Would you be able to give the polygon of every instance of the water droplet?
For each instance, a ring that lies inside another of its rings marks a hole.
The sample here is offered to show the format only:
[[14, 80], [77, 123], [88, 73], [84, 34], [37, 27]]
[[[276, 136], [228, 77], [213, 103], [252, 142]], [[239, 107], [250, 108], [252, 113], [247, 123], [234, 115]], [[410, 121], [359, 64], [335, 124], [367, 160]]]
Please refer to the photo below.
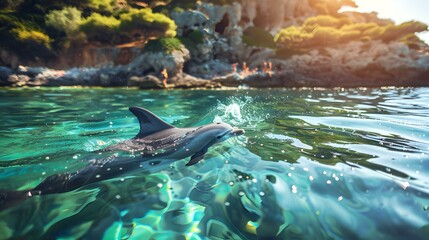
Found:
[[120, 199], [121, 197], [119, 194], [115, 196], [116, 199]]
[[228, 202], [223, 203], [226, 205], [224, 206], [230, 206], [230, 203]]
[[286, 174], [290, 177], [292, 177], [292, 173], [290, 173]]
[[325, 182], [329, 185], [332, 183], [331, 180], [328, 180]]
[[259, 195], [263, 197], [264, 195], [265, 197], [265, 193], [261, 191], [259, 194]]
[[257, 179], [255, 178], [253, 178], [252, 181], [253, 183], [257, 183]]
[[342, 201], [343, 199], [342, 195], [341, 197], [340, 195], [338, 198], [338, 201]]
[[121, 183], [122, 182], [126, 180], [123, 178], [120, 179]]
[[242, 191], [241, 190], [238, 194], [240, 195], [238, 196], [244, 196], [246, 194]]
[[314, 180], [314, 177], [313, 176], [309, 176], [309, 180], [312, 181]]
[[230, 186], [233, 186], [234, 184], [233, 180], [232, 182], [231, 180], [229, 183]]
[[158, 188], [162, 188], [163, 186], [163, 184], [162, 183], [158, 183], [157, 186]]
[[297, 187], [294, 185], [293, 184], [291, 188], [292, 192], [293, 193], [297, 193]]
[[94, 176], [97, 178], [100, 178], [102, 176], [98, 174], [99, 175]]
[[42, 175], [46, 175], [46, 172], [42, 172]]

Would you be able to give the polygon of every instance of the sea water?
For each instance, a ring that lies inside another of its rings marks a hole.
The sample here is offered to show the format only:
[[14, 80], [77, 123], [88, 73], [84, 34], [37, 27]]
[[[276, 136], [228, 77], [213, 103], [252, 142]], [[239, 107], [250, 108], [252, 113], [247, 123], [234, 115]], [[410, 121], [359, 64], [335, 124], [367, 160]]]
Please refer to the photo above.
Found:
[[258, 90], [200, 90], [146, 91], [133, 89], [60, 88], [0, 89], [0, 190], [24, 190], [34, 187], [50, 175], [75, 171], [90, 164], [89, 159], [97, 158], [96, 151], [118, 142], [134, 137], [139, 130], [138, 120], [127, 110], [131, 106], [141, 106], [153, 112], [176, 127], [190, 127], [216, 122], [224, 122], [246, 130], [246, 134], [211, 147], [202, 162], [190, 167], [185, 166], [189, 159], [180, 160], [155, 173], [138, 171], [88, 185], [70, 192], [32, 197], [0, 212], [0, 239], [274, 239], [429, 239], [429, 88], [423, 88]]

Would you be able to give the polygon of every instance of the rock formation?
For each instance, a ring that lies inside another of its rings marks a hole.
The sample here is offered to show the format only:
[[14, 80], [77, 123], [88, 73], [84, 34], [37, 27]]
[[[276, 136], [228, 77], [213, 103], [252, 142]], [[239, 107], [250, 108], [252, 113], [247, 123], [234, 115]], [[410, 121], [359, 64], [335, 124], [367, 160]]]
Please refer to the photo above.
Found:
[[[144, 88], [187, 87], [217, 87], [221, 85], [230, 86], [270, 87], [317, 86], [331, 87], [340, 86], [378, 86], [385, 85], [408, 86], [429, 86], [429, 51], [416, 50], [401, 42], [384, 43], [379, 40], [353, 41], [332, 47], [316, 48], [308, 52], [285, 59], [278, 58], [274, 49], [255, 46], [249, 46], [243, 42], [243, 32], [249, 27], [255, 26], [273, 34], [282, 28], [302, 23], [307, 18], [318, 14], [308, 0], [241, 0], [225, 6], [200, 3], [195, 10], [188, 10], [170, 13], [176, 24], [178, 37], [188, 37], [196, 32], [197, 39], [193, 46], [170, 52], [144, 52], [141, 48], [131, 47], [118, 48], [112, 47], [98, 47], [86, 48], [81, 51], [69, 52], [59, 57], [55, 64], [47, 65], [63, 67], [76, 62], [78, 66], [63, 71], [37, 67], [20, 67], [15, 70], [0, 67], [0, 86], [36, 86], [45, 85], [49, 86], [72, 85], [97, 86], [134, 86]], [[343, 13], [354, 22], [375, 22], [380, 25], [388, 25], [392, 21], [379, 19], [375, 13]], [[9, 60], [11, 65], [16, 65], [20, 60], [3, 49], [0, 53], [1, 61]], [[170, 77], [168, 86], [163, 85], [159, 74], [165, 69]], [[272, 74], [268, 74], [260, 69], [268, 62], [273, 64]], [[240, 73], [240, 66], [245, 63], [254, 74]], [[235, 70], [231, 64], [238, 64]]]

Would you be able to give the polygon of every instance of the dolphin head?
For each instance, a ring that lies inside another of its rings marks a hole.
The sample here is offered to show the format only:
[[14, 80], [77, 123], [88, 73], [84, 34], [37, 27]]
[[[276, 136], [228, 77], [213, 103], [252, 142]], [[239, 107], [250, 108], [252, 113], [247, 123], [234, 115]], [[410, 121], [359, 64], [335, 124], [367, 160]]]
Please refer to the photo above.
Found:
[[214, 124], [209, 124], [202, 127], [196, 130], [196, 134], [200, 135], [200, 137], [204, 137], [207, 141], [212, 143], [213, 144], [224, 141], [225, 140], [235, 136], [243, 135], [246, 132], [242, 129], [234, 128], [230, 125], [226, 123], [212, 123]]
[[229, 138], [234, 136], [238, 136], [244, 134], [244, 130], [231, 127], [229, 124], [223, 123], [213, 123], [215, 124], [210, 124], [199, 127], [192, 131], [192, 136], [189, 136], [190, 143], [186, 146], [188, 150], [191, 149], [193, 150], [193, 154], [190, 160], [185, 166], [191, 166], [197, 163], [204, 158], [204, 154], [207, 152], [208, 148], [217, 143], [225, 140]]

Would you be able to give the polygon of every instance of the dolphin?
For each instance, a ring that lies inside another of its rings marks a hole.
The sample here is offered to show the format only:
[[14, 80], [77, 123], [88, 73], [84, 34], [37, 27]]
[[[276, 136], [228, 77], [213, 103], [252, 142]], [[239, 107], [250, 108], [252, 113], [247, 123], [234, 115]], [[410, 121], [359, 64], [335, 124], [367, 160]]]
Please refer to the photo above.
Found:
[[140, 131], [134, 138], [106, 148], [102, 151], [126, 151], [134, 153], [140, 153], [143, 159], [169, 159], [176, 160], [191, 157], [186, 166], [190, 166], [195, 164], [202, 160], [209, 147], [219, 142], [221, 142], [231, 137], [244, 134], [244, 130], [231, 127], [228, 123], [216, 123], [190, 128], [177, 128], [164, 121], [146, 109], [138, 107], [130, 107], [129, 109], [138, 119], [140, 126]]
[[144, 171], [155, 172], [176, 161], [190, 157], [186, 166], [190, 166], [194, 165], [203, 159], [209, 148], [213, 145], [232, 137], [241, 135], [246, 132], [242, 129], [234, 128], [225, 123], [216, 123], [190, 128], [178, 128], [171, 125], [160, 118], [151, 112], [141, 107], [130, 107], [129, 109], [138, 119], [140, 126], [140, 130], [137, 135], [133, 138], [108, 147], [102, 150], [99, 154], [106, 152], [115, 152], [111, 156], [101, 159], [94, 159], [90, 160], [91, 164], [77, 171], [57, 174], [49, 176], [33, 189], [18, 191], [0, 191], [0, 210], [5, 209], [33, 196], [40, 195], [60, 193], [71, 191], [87, 185], [93, 183], [121, 176], [127, 173], [139, 171], [144, 172]]

